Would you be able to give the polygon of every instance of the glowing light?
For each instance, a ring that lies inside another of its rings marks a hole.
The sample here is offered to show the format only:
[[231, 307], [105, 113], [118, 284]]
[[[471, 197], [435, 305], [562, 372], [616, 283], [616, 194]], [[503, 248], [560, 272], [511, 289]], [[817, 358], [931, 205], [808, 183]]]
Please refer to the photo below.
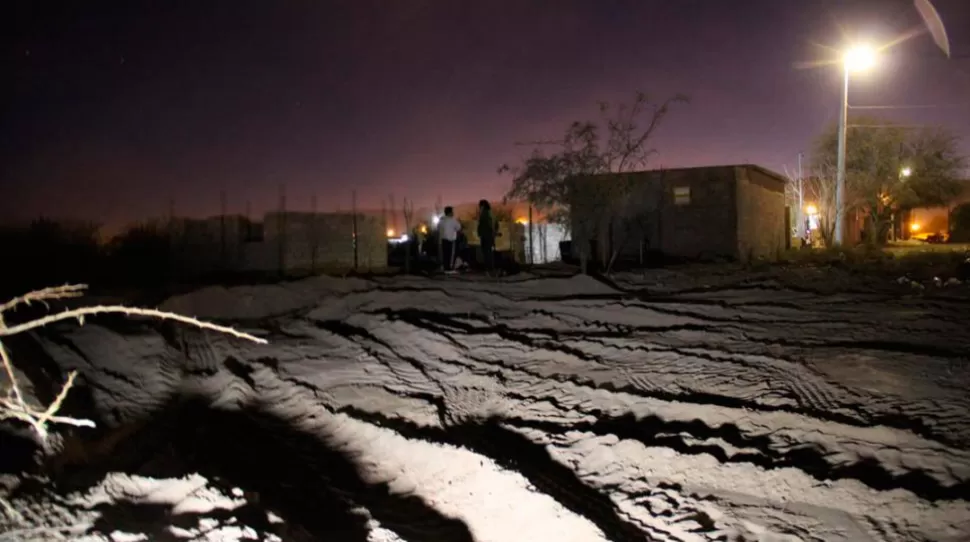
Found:
[[440, 220], [440, 216], [435, 215], [434, 217], [433, 215], [432, 222], [435, 227], [436, 226], [439, 224]]
[[518, 224], [523, 225], [528, 225], [529, 223], [528, 219], [526, 218], [519, 218], [514, 221]]
[[917, 232], [921, 230], [921, 226], [919, 223], [913, 222], [910, 226], [910, 230], [913, 232]]
[[843, 62], [847, 70], [854, 72], [863, 71], [869, 69], [875, 62], [875, 52], [871, 47], [863, 45], [859, 45], [848, 50], [843, 57]]
[[910, 177], [912, 174], [912, 169], [908, 167], [905, 167], [901, 169], [900, 173], [902, 177]]
[[426, 234], [428, 233], [428, 229], [427, 225], [422, 224], [420, 227], [420, 231], [422, 234]]
[[392, 228], [388, 228], [386, 232], [387, 237], [395, 237], [395, 230]]
[[819, 212], [816, 206], [812, 204], [809, 204], [806, 208], [806, 213], [809, 215], [815, 215]]

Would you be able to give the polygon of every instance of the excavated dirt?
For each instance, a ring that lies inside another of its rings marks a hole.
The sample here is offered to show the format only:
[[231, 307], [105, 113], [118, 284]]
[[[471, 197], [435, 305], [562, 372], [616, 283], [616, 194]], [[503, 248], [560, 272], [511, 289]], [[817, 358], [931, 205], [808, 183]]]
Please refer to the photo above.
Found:
[[265, 347], [168, 323], [102, 318], [81, 327], [68, 323], [10, 343], [41, 400], [51, 393], [42, 383], [77, 369], [82, 376], [66, 410], [98, 421], [99, 429], [65, 429], [43, 471], [26, 476], [23, 441], [8, 433], [4, 440], [7, 499], [17, 512], [0, 519], [0, 540], [102, 540], [593, 541], [960, 541], [970, 539], [970, 315], [966, 293], [901, 286], [892, 281], [843, 284], [824, 274], [788, 282], [769, 276], [656, 274], [620, 276], [610, 285], [588, 277], [544, 278], [524, 274], [504, 280], [393, 278], [369, 280], [317, 278], [275, 286], [210, 288], [167, 300], [162, 308], [234, 325], [270, 340]]

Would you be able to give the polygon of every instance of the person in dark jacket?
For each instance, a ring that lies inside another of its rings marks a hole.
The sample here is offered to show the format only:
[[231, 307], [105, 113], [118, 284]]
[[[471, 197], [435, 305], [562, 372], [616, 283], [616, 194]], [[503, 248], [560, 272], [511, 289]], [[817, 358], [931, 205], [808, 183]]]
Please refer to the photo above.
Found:
[[489, 202], [484, 199], [479, 202], [479, 218], [477, 232], [480, 240], [486, 272], [491, 273], [494, 267], [494, 252], [496, 227]]

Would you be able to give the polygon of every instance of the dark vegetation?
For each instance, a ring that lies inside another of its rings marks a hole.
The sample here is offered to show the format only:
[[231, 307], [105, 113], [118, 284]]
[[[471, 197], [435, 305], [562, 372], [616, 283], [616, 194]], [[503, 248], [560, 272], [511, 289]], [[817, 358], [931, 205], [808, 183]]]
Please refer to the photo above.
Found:
[[958, 243], [970, 243], [970, 203], [964, 203], [953, 208], [950, 213], [950, 241]]
[[885, 278], [900, 278], [905, 277], [915, 281], [947, 280], [953, 278], [963, 281], [970, 279], [966, 262], [968, 255], [965, 251], [954, 248], [950, 250], [920, 250], [916, 249], [897, 252], [888, 251], [881, 248], [863, 244], [857, 247], [838, 249], [793, 250], [783, 254], [777, 264], [759, 264], [763, 267], [770, 265], [827, 268], [844, 270], [857, 275]]
[[0, 228], [0, 248], [7, 254], [17, 257], [17, 265], [7, 266], [5, 279], [0, 286], [0, 295], [5, 299], [44, 287], [69, 283], [82, 283], [91, 285], [91, 294], [121, 296], [132, 302], [152, 304], [171, 295], [211, 284], [229, 285], [280, 282], [279, 274], [260, 274], [221, 273], [194, 275], [181, 272], [175, 264], [171, 240], [167, 232], [151, 223], [137, 224], [104, 243], [100, 238], [98, 225], [92, 223], [62, 222], [44, 218], [36, 220], [25, 226]]

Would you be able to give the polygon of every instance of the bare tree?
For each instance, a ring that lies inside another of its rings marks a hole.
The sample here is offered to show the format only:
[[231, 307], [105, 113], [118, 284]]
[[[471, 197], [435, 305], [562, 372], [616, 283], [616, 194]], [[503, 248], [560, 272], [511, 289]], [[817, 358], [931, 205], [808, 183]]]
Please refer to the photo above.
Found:
[[[658, 104], [652, 103], [646, 93], [636, 92], [632, 103], [613, 105], [603, 102], [599, 103], [600, 121], [572, 122], [561, 140], [552, 143], [558, 148], [556, 152], [546, 153], [537, 148], [519, 167], [501, 166], [499, 172], [512, 172], [513, 180], [508, 198], [527, 201], [550, 219], [566, 227], [578, 244], [582, 267], [586, 271], [588, 256], [588, 240], [604, 225], [596, 218], [603, 213], [610, 217], [610, 228], [622, 236], [624, 229], [616, 231], [614, 225], [624, 223], [641, 208], [630, 197], [636, 183], [626, 176], [605, 177], [602, 182], [590, 182], [588, 178], [601, 174], [620, 174], [644, 169], [656, 151], [650, 144], [650, 140], [674, 103], [685, 103], [689, 101], [686, 96], [678, 94]], [[610, 254], [607, 272], [611, 271], [623, 239]], [[579, 207], [598, 206], [597, 212], [579, 212]]]
[[832, 161], [824, 161], [815, 164], [812, 169], [814, 174], [803, 180], [802, 188], [804, 201], [809, 205], [814, 205], [818, 214], [819, 233], [825, 246], [832, 246], [834, 234], [835, 219], [836, 167]]

